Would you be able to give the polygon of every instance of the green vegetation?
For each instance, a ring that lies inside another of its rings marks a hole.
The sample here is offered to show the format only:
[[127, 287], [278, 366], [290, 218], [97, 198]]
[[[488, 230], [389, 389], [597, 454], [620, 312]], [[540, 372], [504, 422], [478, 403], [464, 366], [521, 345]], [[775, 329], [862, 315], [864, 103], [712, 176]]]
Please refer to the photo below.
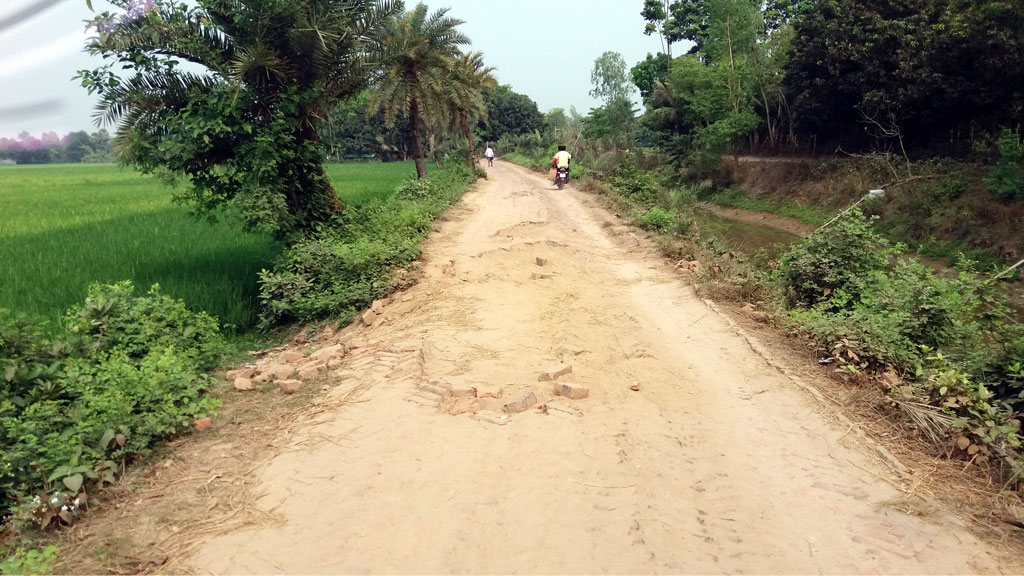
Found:
[[999, 158], [996, 168], [983, 180], [988, 191], [997, 198], [1015, 200], [1024, 200], [1024, 175], [1020, 163], [1024, 158], [1024, 146], [1022, 146], [1020, 135], [1016, 132], [1009, 129], [1003, 129], [1001, 136], [998, 141]]
[[111, 165], [0, 166], [0, 211], [5, 215], [0, 224], [0, 306], [57, 323], [65, 310], [83, 299], [87, 287], [94, 282], [109, 283], [129, 279], [143, 287], [159, 282], [167, 294], [185, 300], [194, 310], [203, 310], [242, 330], [254, 325], [256, 318], [257, 273], [271, 262], [279, 247], [266, 235], [244, 234], [228, 220], [214, 225], [190, 216], [186, 208], [171, 203], [172, 191], [158, 181]]
[[385, 52], [382, 79], [371, 96], [370, 111], [383, 110], [389, 127], [393, 127], [398, 116], [408, 116], [411, 135], [412, 149], [418, 177], [426, 178], [425, 153], [422, 146], [421, 123], [425, 122], [429, 131], [433, 131], [440, 118], [439, 114], [443, 111], [442, 102], [452, 102], [446, 93], [446, 84], [454, 79], [451, 71], [453, 62], [460, 55], [459, 46], [469, 44], [469, 38], [458, 30], [463, 21], [446, 16], [450, 9], [440, 9], [431, 14], [426, 4], [420, 3], [414, 9], [388, 21], [383, 43]]
[[984, 460], [1013, 454], [1022, 447], [1018, 417], [1024, 392], [1020, 360], [1024, 357], [1024, 326], [1014, 320], [1002, 287], [978, 277], [970, 262], [961, 262], [959, 277], [943, 278], [922, 263], [908, 258], [891, 259], [901, 251], [882, 238], [856, 209], [824, 231], [811, 236], [782, 258], [777, 282], [787, 295], [792, 318], [817, 341], [822, 353], [851, 374], [893, 371], [903, 376], [903, 382], [891, 389], [892, 398], [910, 411], [933, 413], [932, 422], [947, 421], [947, 425], [924, 430], [943, 448], [952, 445], [970, 457]]
[[[416, 175], [414, 163], [410, 161], [382, 163], [374, 162], [344, 163], [330, 164], [326, 165], [326, 171], [343, 202], [348, 206], [361, 206], [372, 202], [386, 200], [406, 181]], [[427, 172], [433, 172], [433, 166]]]
[[38, 500], [24, 511], [43, 526], [72, 523], [87, 488], [112, 483], [121, 463], [147, 451], [155, 442], [190, 429], [194, 419], [209, 415], [219, 404], [206, 394], [214, 380], [205, 373], [217, 366], [226, 348], [216, 320], [206, 314], [189, 312], [183, 302], [163, 295], [156, 286], [143, 296], [136, 296], [130, 282], [92, 286], [84, 304], [68, 311], [61, 330], [52, 336], [41, 335], [36, 326], [0, 308], [0, 446], [0, 517], [5, 516], [18, 504], [37, 495]]
[[98, 117], [117, 126], [113, 147], [117, 158], [143, 171], [188, 179], [180, 194], [200, 213], [231, 205], [246, 226], [284, 237], [296, 231], [308, 230], [340, 213], [342, 206], [324, 171], [324, 153], [319, 134], [323, 121], [337, 105], [364, 90], [385, 56], [379, 50], [389, 23], [403, 12], [402, 2], [323, 3], [308, 1], [284, 2], [236, 2], [229, 0], [201, 0], [194, 5], [167, 0], [151, 0], [142, 8], [133, 0], [110, 0], [116, 10], [97, 15], [90, 24], [102, 32], [89, 39], [87, 52], [103, 58], [104, 65], [78, 74], [84, 87], [99, 96]]
[[272, 271], [260, 274], [263, 324], [269, 326], [285, 322], [308, 321], [331, 317], [347, 321], [374, 300], [384, 296], [394, 288], [396, 268], [407, 265], [420, 256], [420, 244], [432, 228], [433, 219], [456, 201], [475, 179], [475, 173], [462, 163], [453, 163], [427, 180], [410, 180], [398, 188], [393, 196], [346, 209], [336, 226], [325, 227], [295, 243], [282, 254]]
[[[258, 272], [271, 266], [281, 246], [267, 235], [244, 233], [228, 213], [215, 225], [191, 216], [186, 208], [171, 203], [172, 190], [153, 178], [108, 165], [0, 166], [0, 210], [6, 216], [0, 224], [0, 306], [57, 324], [66, 309], [81, 301], [89, 285], [96, 282], [110, 283], [127, 279], [142, 287], [159, 283], [164, 293], [187, 302], [191, 309], [206, 311], [237, 331], [254, 327], [258, 319]], [[357, 206], [388, 198], [402, 182], [416, 173], [411, 162], [334, 164], [326, 168], [345, 203]]]
[[50, 545], [40, 549], [32, 549], [28, 550], [21, 548], [16, 549], [11, 557], [0, 561], [0, 574], [21, 575], [44, 575], [52, 573], [53, 566], [58, 556], [58, 552], [55, 546]]
[[[252, 336], [257, 318], [266, 329], [290, 322], [331, 318], [344, 321], [409, 278], [399, 270], [416, 259], [434, 218], [458, 199], [477, 176], [473, 127], [480, 131], [490, 109], [484, 91], [501, 92], [479, 53], [460, 51], [469, 41], [457, 28], [463, 23], [421, 4], [406, 13], [404, 3], [381, 0], [348, 2], [199, 0], [195, 2], [109, 0], [114, 10], [96, 15], [87, 51], [103, 58], [103, 66], [78, 73], [83, 86], [98, 97], [97, 120], [116, 126], [111, 154], [149, 177], [110, 166], [26, 168], [0, 168], [0, 387], [0, 517], [20, 528], [71, 525], [95, 490], [115, 481], [118, 471], [164, 439], [183, 433], [217, 408], [209, 374], [232, 352], [217, 316], [243, 336]], [[32, 159], [99, 159], [86, 133], [62, 140], [46, 133]], [[48, 571], [56, 550], [17, 551], [0, 565], [4, 571]], [[326, 159], [355, 153], [402, 159], [410, 139], [415, 163], [325, 165]], [[2, 146], [18, 151], [36, 142], [27, 137]], [[153, 175], [177, 185], [173, 196]], [[153, 287], [138, 297], [133, 283]], [[437, 167], [428, 180], [427, 154]]]
[[[206, 374], [220, 364], [228, 350], [217, 320], [204, 312], [191, 312], [183, 301], [164, 294], [158, 286], [138, 297], [131, 282], [92, 285], [84, 304], [72, 307], [46, 334], [38, 324], [0, 307], [0, 446], [0, 518], [12, 512], [19, 521], [66, 525], [74, 522], [87, 492], [113, 482], [119, 468], [163, 439], [190, 430], [195, 419], [210, 415], [218, 401], [206, 394], [214, 381]], [[344, 321], [395, 286], [395, 269], [419, 257], [420, 243], [432, 227], [433, 218], [457, 200], [476, 176], [463, 161], [454, 162], [428, 180], [416, 180], [413, 163], [336, 165], [329, 169], [346, 184], [338, 187], [351, 202], [337, 221], [294, 243], [276, 261], [273, 271], [259, 274], [264, 324], [332, 317]], [[158, 207], [157, 197], [168, 203], [168, 193], [158, 182], [106, 166], [57, 168], [68, 179], [84, 170], [103, 185], [81, 194], [74, 229], [87, 222], [107, 231], [112, 242], [125, 242], [122, 226], [113, 226], [134, 209], [142, 216], [179, 209]], [[194, 227], [178, 233], [194, 235], [201, 244], [204, 231], [229, 225], [193, 221], [186, 216], [177, 223]], [[27, 226], [19, 220], [4, 231], [13, 237]], [[48, 222], [56, 238], [66, 231], [54, 220]], [[135, 258], [162, 258], [166, 252], [158, 249]], [[134, 193], [148, 200], [136, 206], [130, 202]], [[135, 244], [151, 247], [157, 243], [141, 238]], [[194, 256], [185, 251], [180, 257], [186, 261]], [[165, 265], [173, 273], [176, 259]]]
[[742, 189], [736, 187], [720, 190], [714, 190], [710, 189], [701, 193], [699, 197], [702, 200], [707, 200], [724, 206], [759, 212], [765, 212], [796, 219], [806, 224], [819, 226], [831, 220], [833, 215], [812, 204], [799, 204], [791, 200], [777, 200], [765, 197], [753, 195]]

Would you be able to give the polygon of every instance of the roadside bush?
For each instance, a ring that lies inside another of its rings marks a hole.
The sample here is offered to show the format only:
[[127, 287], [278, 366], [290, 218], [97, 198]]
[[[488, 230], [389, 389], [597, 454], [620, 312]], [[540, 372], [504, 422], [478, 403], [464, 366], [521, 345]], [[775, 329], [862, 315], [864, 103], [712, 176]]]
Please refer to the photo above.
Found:
[[905, 382], [891, 391], [893, 398], [938, 445], [953, 443], [970, 458], [983, 461], [994, 455], [1007, 456], [1021, 449], [1020, 425], [1015, 415], [1024, 407], [1024, 330], [1012, 317], [1005, 294], [997, 284], [979, 279], [971, 262], [961, 259], [958, 277], [943, 277], [915, 259], [899, 258], [890, 266], [886, 263], [895, 251], [882, 241], [859, 213], [810, 238], [783, 258], [780, 276], [785, 287], [795, 294], [801, 307], [791, 311], [790, 315], [841, 369], [850, 373], [895, 371], [905, 376]]
[[22, 548], [16, 549], [12, 556], [0, 562], [0, 574], [7, 574], [38, 575], [51, 574], [58, 555], [57, 547], [51, 545], [41, 549], [32, 549], [26, 550]]
[[1024, 147], [1021, 142], [1019, 134], [1009, 129], [1003, 129], [1001, 136], [997, 142], [1000, 158], [996, 167], [989, 176], [983, 179], [986, 188], [992, 195], [1002, 199], [1015, 200], [1024, 200], [1024, 174], [1019, 163], [1024, 157]]
[[1016, 413], [1007, 402], [1000, 398], [985, 385], [977, 381], [938, 352], [925, 358], [925, 364], [917, 369], [916, 376], [892, 391], [892, 397], [903, 405], [919, 412], [927, 406], [947, 418], [915, 418], [922, 424], [927, 435], [940, 445], [951, 444], [970, 458], [986, 462], [994, 457], [1009, 456], [1020, 451], [1022, 444], [1020, 434], [1021, 425]]
[[677, 215], [675, 211], [669, 211], [657, 206], [653, 206], [646, 213], [638, 212], [634, 215], [638, 225], [645, 230], [667, 232], [673, 229], [676, 221]]
[[[54, 336], [43, 336], [38, 326], [0, 310], [0, 447], [0, 516], [6, 516], [17, 503], [37, 494], [47, 502], [55, 491], [72, 499], [88, 487], [112, 481], [120, 463], [146, 451], [160, 440], [189, 429], [194, 420], [215, 410], [218, 402], [205, 395], [214, 381], [203, 372], [215, 365], [225, 350], [217, 321], [203, 313], [190, 313], [183, 303], [160, 294], [156, 285], [144, 296], [135, 296], [132, 284], [125, 282], [113, 285], [91, 287], [85, 304], [68, 312], [65, 327]], [[54, 512], [39, 517], [44, 526], [58, 520], [68, 523], [72, 519], [59, 516], [60, 506]]]
[[638, 168], [634, 154], [628, 153], [623, 156], [622, 162], [609, 180], [610, 186], [617, 192], [633, 204], [645, 207], [649, 207], [655, 204], [658, 198], [658, 183], [650, 172]]
[[812, 309], [792, 311], [792, 315], [800, 323], [841, 362], [863, 368], [882, 370], [890, 366], [905, 372], [922, 361], [922, 349], [941, 348], [965, 366], [980, 370], [989, 362], [978, 352], [985, 349], [984, 342], [987, 335], [981, 320], [980, 301], [972, 285], [959, 279], [940, 278], [924, 265], [914, 260], [903, 259], [890, 269], [875, 271], [862, 278], [853, 279], [857, 298], [841, 289]]
[[420, 256], [420, 244], [432, 228], [433, 219], [455, 202], [475, 179], [474, 171], [465, 163], [452, 163], [426, 180], [411, 180], [398, 187], [394, 195], [385, 201], [346, 209], [342, 216], [293, 244], [279, 258], [272, 271], [263, 271], [260, 275], [261, 318], [264, 327], [294, 321], [304, 322], [331, 317], [350, 319], [361, 309], [392, 290], [396, 268], [406, 266]]
[[117, 351], [136, 361], [146, 357], [151, 351], [174, 347], [178, 355], [189, 359], [196, 369], [207, 370], [215, 368], [226, 349], [217, 320], [204, 312], [195, 313], [188, 310], [184, 302], [161, 294], [159, 285], [153, 285], [145, 297], [135, 297], [133, 284], [127, 281], [111, 285], [95, 285], [90, 287], [85, 303], [65, 316], [65, 326], [70, 334], [87, 338], [94, 352]]
[[782, 258], [780, 272], [783, 286], [791, 292], [793, 303], [802, 306], [813, 306], [829, 298], [838, 291], [855, 300], [859, 295], [858, 289], [853, 280], [885, 268], [891, 257], [897, 253], [884, 238], [873, 230], [871, 224], [859, 209], [855, 208], [826, 229], [813, 234]]

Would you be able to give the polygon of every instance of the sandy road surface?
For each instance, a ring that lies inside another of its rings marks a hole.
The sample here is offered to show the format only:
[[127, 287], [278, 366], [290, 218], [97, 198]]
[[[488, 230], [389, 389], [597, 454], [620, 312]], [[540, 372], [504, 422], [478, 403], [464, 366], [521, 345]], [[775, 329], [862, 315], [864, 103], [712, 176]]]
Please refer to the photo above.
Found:
[[[386, 309], [386, 323], [351, 334], [344, 381], [331, 395], [362, 389], [360, 401], [313, 421], [294, 437], [294, 447], [256, 473], [264, 491], [258, 505], [282, 519], [281, 526], [229, 534], [207, 542], [188, 562], [197, 571], [223, 573], [956, 573], [1000, 570], [999, 556], [947, 517], [909, 517], [889, 505], [900, 494], [883, 480], [889, 473], [842, 428], [829, 422], [812, 399], [759, 357], [725, 320], [702, 303], [681, 278], [582, 193], [551, 191], [541, 178], [500, 162], [427, 243], [425, 279]], [[493, 423], [459, 410], [486, 409], [531, 391], [550, 406], [546, 415], [534, 409]], [[538, 382], [538, 373], [562, 360], [574, 367], [562, 380], [590, 387], [589, 399], [553, 399], [551, 383]], [[501, 386], [505, 399], [455, 405], [436, 393], [467, 386]]]

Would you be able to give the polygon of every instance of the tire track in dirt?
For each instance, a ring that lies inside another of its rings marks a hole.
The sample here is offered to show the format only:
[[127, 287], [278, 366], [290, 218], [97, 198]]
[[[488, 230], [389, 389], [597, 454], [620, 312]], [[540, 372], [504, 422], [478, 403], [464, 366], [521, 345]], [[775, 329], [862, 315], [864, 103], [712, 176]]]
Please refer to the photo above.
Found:
[[[947, 515], [911, 517], [887, 505], [901, 494], [884, 480], [893, 476], [853, 437], [821, 414], [811, 398], [758, 355], [725, 319], [712, 310], [644, 243], [578, 191], [551, 191], [541, 178], [501, 162], [490, 170], [491, 179], [466, 196], [429, 240], [424, 257], [425, 279], [392, 302], [372, 328], [349, 328], [338, 336], [350, 349], [333, 395], [361, 386], [361, 400], [305, 423], [289, 449], [255, 473], [263, 491], [257, 505], [282, 520], [280, 525], [228, 534], [207, 541], [189, 561], [194, 570], [221, 573], [746, 573], [961, 573], [1011, 570], [1004, 559]], [[573, 365], [572, 373], [558, 380], [590, 388], [587, 400], [555, 398], [550, 382], [538, 382], [538, 374], [560, 360]], [[532, 392], [548, 408], [508, 416], [497, 412], [505, 401]], [[454, 398], [465, 390], [501, 387], [501, 399]]]

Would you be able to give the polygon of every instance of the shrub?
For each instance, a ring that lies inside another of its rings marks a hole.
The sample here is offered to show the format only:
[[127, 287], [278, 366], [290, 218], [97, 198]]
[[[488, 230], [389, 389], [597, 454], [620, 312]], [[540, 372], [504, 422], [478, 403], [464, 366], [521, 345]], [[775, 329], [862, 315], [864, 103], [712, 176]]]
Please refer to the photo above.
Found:
[[52, 574], [53, 565], [57, 558], [58, 552], [56, 547], [51, 545], [41, 549], [34, 549], [26, 550], [22, 548], [15, 550], [12, 556], [0, 562], [0, 574], [12, 574], [33, 575]]
[[675, 211], [669, 211], [657, 206], [653, 206], [645, 213], [640, 212], [636, 213], [636, 220], [638, 225], [645, 230], [666, 232], [672, 230], [676, 221], [677, 215]]
[[1019, 134], [1009, 129], [1003, 129], [1001, 136], [997, 142], [1000, 158], [996, 167], [989, 176], [983, 179], [986, 189], [993, 195], [999, 198], [1013, 200], [1024, 200], [1024, 174], [1019, 163], [1024, 157], [1024, 147], [1021, 142]]
[[391, 291], [395, 269], [413, 262], [420, 254], [420, 244], [432, 228], [433, 219], [459, 198], [476, 176], [468, 165], [460, 162], [448, 166], [424, 180], [411, 180], [403, 183], [388, 200], [357, 207], [348, 207], [340, 218], [296, 242], [281, 255], [272, 271], [263, 271], [260, 275], [261, 316], [264, 327], [292, 321], [311, 321], [328, 317], [353, 318], [358, 310]]
[[[205, 395], [214, 381], [202, 372], [217, 364], [225, 350], [216, 320], [203, 313], [190, 313], [183, 303], [160, 294], [156, 285], [145, 296], [135, 296], [132, 284], [125, 282], [113, 285], [91, 287], [86, 303], [68, 313], [65, 325], [54, 337], [43, 336], [39, 328], [0, 309], [0, 454], [0, 515], [6, 515], [17, 502], [45, 490], [68, 489], [72, 498], [87, 487], [112, 481], [118, 463], [148, 450], [155, 442], [187, 430], [195, 419], [214, 411], [218, 402]], [[50, 513], [45, 524], [57, 517]]]
[[621, 165], [616, 169], [609, 182], [611, 187], [630, 202], [637, 205], [648, 207], [656, 203], [658, 195], [658, 186], [656, 180], [649, 172], [639, 169], [636, 164], [635, 156], [628, 152], [623, 158]]
[[950, 428], [926, 430], [934, 439], [939, 440], [945, 433], [947, 440], [969, 456], [987, 462], [993, 455], [993, 448], [1004, 454], [1010, 454], [1021, 449], [1020, 422], [1011, 407], [991, 391], [988, 386], [977, 381], [941, 354], [937, 353], [926, 358], [924, 366], [918, 368], [915, 378], [891, 391], [893, 398], [900, 402], [912, 402], [920, 406], [932, 406], [950, 419]]
[[940, 181], [935, 187], [932, 192], [932, 200], [941, 202], [946, 201], [951, 201], [961, 197], [969, 190], [969, 184], [963, 170], [952, 173]]
[[852, 298], [859, 297], [858, 290], [853, 281], [885, 267], [891, 256], [897, 253], [882, 236], [875, 231], [859, 209], [855, 208], [826, 229], [811, 235], [782, 258], [780, 272], [783, 285], [791, 291], [794, 303], [803, 306], [812, 306], [840, 291]]
[[[1019, 423], [1014, 415], [1024, 404], [1024, 328], [1012, 318], [1005, 294], [997, 284], [979, 280], [972, 263], [961, 259], [959, 276], [952, 278], [939, 276], [917, 260], [899, 259], [891, 266], [884, 265], [893, 251], [876, 238], [867, 221], [858, 214], [833, 229], [807, 240], [784, 258], [781, 279], [805, 307], [789, 313], [843, 369], [850, 372], [895, 370], [908, 375], [909, 381], [893, 390], [893, 396], [938, 444], [954, 440], [958, 448], [974, 459], [986, 460], [993, 455], [1004, 455], [1020, 449]], [[945, 429], [935, 423], [948, 422]]]
[[204, 312], [194, 313], [189, 311], [184, 302], [161, 294], [159, 285], [153, 285], [145, 297], [133, 297], [135, 287], [128, 281], [110, 285], [95, 285], [90, 288], [84, 304], [66, 315], [65, 324], [69, 333], [88, 338], [94, 351], [107, 351], [116, 350], [135, 360], [143, 359], [152, 351], [173, 346], [178, 354], [192, 360], [196, 369], [207, 370], [215, 367], [225, 351], [224, 342], [216, 319]]
[[930, 268], [913, 259], [901, 259], [891, 268], [875, 271], [848, 281], [849, 291], [838, 289], [811, 309], [793, 311], [791, 315], [840, 361], [864, 368], [880, 369], [890, 366], [905, 371], [920, 363], [922, 349], [940, 349], [974, 372], [981, 375], [1000, 362], [993, 358], [991, 343], [998, 338], [997, 333], [1003, 330], [1002, 323], [990, 315], [993, 300], [989, 285], [980, 282], [969, 267], [957, 278], [938, 277]]

